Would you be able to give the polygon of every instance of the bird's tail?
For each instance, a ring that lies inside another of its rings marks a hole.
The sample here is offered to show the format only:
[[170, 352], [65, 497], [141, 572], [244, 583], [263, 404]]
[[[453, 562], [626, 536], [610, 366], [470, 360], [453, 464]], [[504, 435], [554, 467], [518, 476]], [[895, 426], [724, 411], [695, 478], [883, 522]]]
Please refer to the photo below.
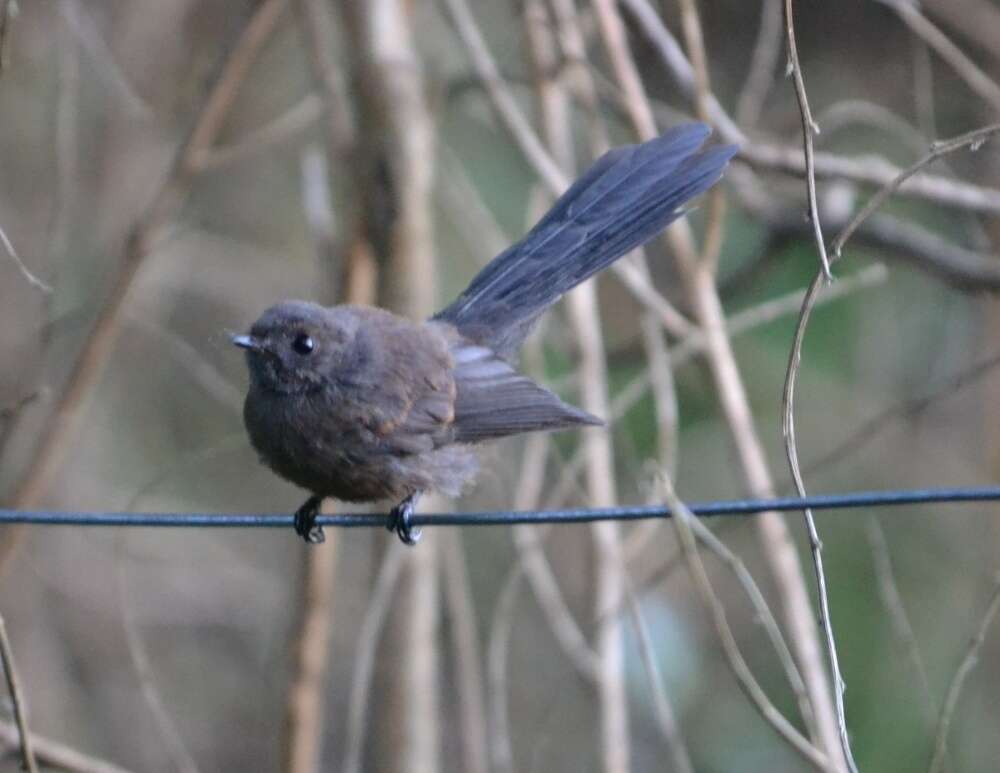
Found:
[[485, 344], [504, 357], [516, 351], [539, 315], [568, 291], [656, 235], [684, 212], [680, 207], [715, 184], [737, 148], [733, 146], [702, 147], [711, 130], [702, 123], [692, 123], [671, 129], [660, 137], [641, 144], [616, 148], [603, 155], [565, 192], [526, 237], [493, 259], [472, 281], [465, 292], [433, 318], [452, 323], [469, 339]]

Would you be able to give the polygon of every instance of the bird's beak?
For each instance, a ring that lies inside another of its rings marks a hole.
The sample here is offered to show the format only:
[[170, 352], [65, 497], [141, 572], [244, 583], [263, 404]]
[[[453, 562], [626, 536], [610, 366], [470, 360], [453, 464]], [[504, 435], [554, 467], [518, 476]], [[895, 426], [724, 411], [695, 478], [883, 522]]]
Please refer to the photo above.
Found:
[[252, 336], [250, 335], [233, 335], [231, 338], [231, 342], [238, 347], [253, 351], [256, 351], [261, 349], [260, 341]]

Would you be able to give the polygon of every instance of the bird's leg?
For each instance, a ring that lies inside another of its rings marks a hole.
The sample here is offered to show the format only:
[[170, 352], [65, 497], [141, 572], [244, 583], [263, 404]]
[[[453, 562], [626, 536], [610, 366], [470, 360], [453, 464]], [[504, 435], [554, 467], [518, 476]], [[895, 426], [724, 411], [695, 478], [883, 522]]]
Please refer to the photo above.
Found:
[[413, 529], [411, 521], [416, 505], [422, 492], [417, 491], [410, 494], [391, 510], [387, 519], [386, 528], [396, 533], [404, 544], [412, 546], [418, 542], [421, 536], [421, 529]]
[[296, 533], [300, 536], [309, 544], [319, 544], [324, 542], [325, 538], [322, 526], [316, 525], [316, 518], [319, 512], [324, 497], [317, 495], [312, 495], [294, 514], [294, 526]]

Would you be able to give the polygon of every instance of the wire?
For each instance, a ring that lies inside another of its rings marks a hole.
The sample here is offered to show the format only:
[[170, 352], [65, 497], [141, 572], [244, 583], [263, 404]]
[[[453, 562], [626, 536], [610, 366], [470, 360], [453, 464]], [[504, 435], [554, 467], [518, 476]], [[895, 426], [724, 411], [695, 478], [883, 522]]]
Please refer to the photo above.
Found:
[[[851, 492], [840, 494], [814, 495], [804, 498], [789, 497], [769, 499], [725, 500], [690, 504], [689, 509], [698, 517], [745, 516], [767, 511], [793, 511], [805, 509], [846, 509], [924, 504], [951, 504], [1000, 500], [1000, 487], [973, 487]], [[174, 513], [170, 512], [146, 513], [0, 510], [0, 524], [18, 524], [80, 526], [218, 528], [255, 527], [292, 527], [293, 514]], [[551, 523], [559, 524], [592, 522], [601, 520], [626, 521], [670, 517], [670, 508], [661, 505], [539, 511], [458, 512], [414, 514], [412, 526], [473, 526]], [[366, 513], [362, 514], [322, 514], [317, 517], [316, 525], [342, 527], [369, 527], [386, 525], [385, 515]]]

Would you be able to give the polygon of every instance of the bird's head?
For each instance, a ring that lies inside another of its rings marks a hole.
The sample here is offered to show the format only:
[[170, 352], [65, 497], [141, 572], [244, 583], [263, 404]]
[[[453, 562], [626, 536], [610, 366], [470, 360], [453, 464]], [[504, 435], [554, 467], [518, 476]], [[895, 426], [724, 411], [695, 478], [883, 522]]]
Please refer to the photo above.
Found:
[[354, 336], [353, 318], [316, 304], [302, 301], [283, 301], [267, 309], [252, 326], [249, 333], [231, 336], [232, 343], [245, 350], [252, 385], [258, 389], [285, 394], [305, 393], [318, 389], [328, 382]]

